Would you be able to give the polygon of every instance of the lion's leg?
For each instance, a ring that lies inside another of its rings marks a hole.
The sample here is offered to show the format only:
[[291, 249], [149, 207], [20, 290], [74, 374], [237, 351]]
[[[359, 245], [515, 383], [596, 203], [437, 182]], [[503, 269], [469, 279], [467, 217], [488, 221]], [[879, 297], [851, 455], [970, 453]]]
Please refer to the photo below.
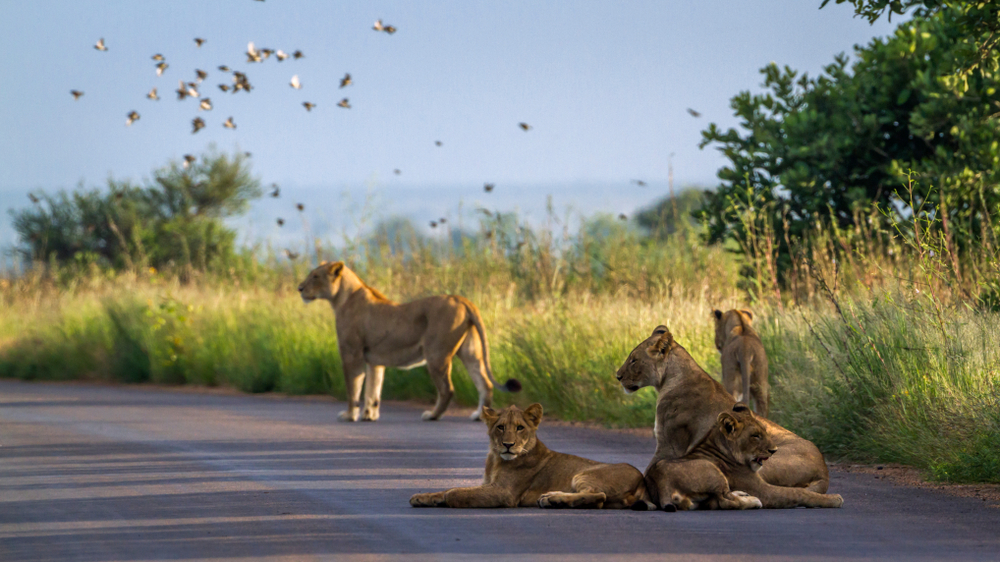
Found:
[[433, 382], [437, 389], [437, 400], [433, 410], [424, 412], [421, 418], [428, 421], [437, 420], [445, 412], [451, 400], [454, 393], [454, 389], [451, 378], [451, 358], [442, 363], [428, 361], [427, 367]]
[[764, 508], [778, 509], [800, 507], [840, 508], [843, 504], [843, 498], [839, 495], [832, 495], [815, 493], [804, 488], [775, 486], [766, 482], [756, 474], [734, 478], [732, 485], [759, 498]]
[[607, 499], [607, 495], [602, 492], [548, 492], [540, 496], [537, 503], [540, 508], [586, 508], [601, 509]]
[[602, 494], [606, 497], [601, 502], [604, 508], [613, 509], [631, 508], [636, 502], [642, 502], [645, 507], [653, 508], [652, 503], [645, 504], [648, 497], [643, 476], [634, 466], [624, 464], [607, 464], [597, 465], [582, 471], [574, 476], [571, 482], [571, 492], [582, 493]]
[[365, 375], [365, 365], [364, 361], [351, 360], [345, 357], [343, 360], [343, 368], [345, 380], [345, 390], [347, 397], [348, 405], [348, 409], [340, 413], [338, 417], [341, 421], [357, 421], [361, 396], [363, 379]]
[[769, 384], [765, 376], [755, 371], [754, 375], [755, 379], [751, 388], [751, 392], [754, 402], [755, 410], [758, 415], [767, 418], [769, 411]]
[[515, 499], [507, 490], [493, 486], [478, 486], [465, 488], [456, 488], [441, 492], [417, 494], [411, 497], [410, 504], [414, 507], [441, 507], [464, 508], [483, 508], [512, 507], [516, 505]]
[[459, 350], [458, 355], [477, 389], [479, 398], [477, 410], [469, 418], [473, 420], [479, 420], [484, 407], [492, 405], [493, 386], [487, 376], [482, 348], [482, 341], [475, 330], [470, 330]]
[[364, 387], [365, 407], [362, 417], [362, 421], [376, 421], [379, 417], [380, 399], [385, 370], [385, 366], [379, 366], [367, 365], [366, 370], [366, 375]]
[[738, 366], [729, 364], [724, 356], [723, 360], [722, 371], [722, 383], [727, 392], [731, 395], [738, 401], [741, 399], [740, 395], [740, 381], [741, 379]]

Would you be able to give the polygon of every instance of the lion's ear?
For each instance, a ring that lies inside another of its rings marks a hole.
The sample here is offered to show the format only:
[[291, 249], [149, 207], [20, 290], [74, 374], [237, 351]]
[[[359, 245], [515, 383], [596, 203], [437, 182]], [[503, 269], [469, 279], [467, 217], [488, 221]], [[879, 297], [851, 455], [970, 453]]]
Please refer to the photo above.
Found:
[[716, 320], [721, 320], [723, 316], [723, 312], [717, 309], [713, 309], [713, 314]]
[[538, 403], [534, 403], [526, 408], [524, 412], [525, 417], [534, 427], [538, 427], [542, 419], [543, 409], [542, 405]]
[[742, 426], [739, 420], [731, 414], [727, 412], [724, 412], [718, 415], [718, 422], [721, 426], [724, 434], [728, 437], [732, 437]]
[[[654, 333], [655, 338], [646, 349], [646, 353], [651, 357], [655, 359], [660, 359], [668, 352], [673, 345], [674, 341], [672, 335], [665, 326], [660, 326]], [[662, 327], [662, 333], [660, 330]]]
[[330, 263], [325, 264], [327, 271], [330, 276], [335, 278], [340, 275], [343, 270], [345, 266], [344, 262], [340, 261], [336, 262]]
[[753, 321], [753, 314], [750, 310], [742, 309], [739, 311], [746, 315], [751, 322]]
[[664, 325], [658, 325], [653, 331], [651, 337], [661, 335], [669, 332], [668, 328]]
[[732, 410], [734, 412], [749, 412], [750, 410], [746, 403], [741, 402], [737, 402], [734, 406]]
[[499, 418], [499, 413], [489, 407], [484, 406], [481, 413], [481, 418], [486, 424], [490, 425], [494, 422]]

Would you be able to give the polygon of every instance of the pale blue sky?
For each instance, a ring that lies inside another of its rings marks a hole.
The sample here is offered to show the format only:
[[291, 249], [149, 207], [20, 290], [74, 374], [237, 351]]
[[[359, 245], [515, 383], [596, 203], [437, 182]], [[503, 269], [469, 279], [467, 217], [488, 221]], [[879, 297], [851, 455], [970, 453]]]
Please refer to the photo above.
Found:
[[[772, 61], [815, 73], [836, 54], [893, 29], [884, 21], [874, 26], [853, 17], [850, 7], [833, 5], [819, 11], [820, 0], [611, 2], [441, 1], [434, 2], [245, 0], [143, 2], [77, 1], [0, 1], [0, 131], [0, 190], [8, 196], [34, 189], [72, 188], [79, 181], [98, 186], [108, 177], [140, 179], [169, 159], [204, 150], [209, 144], [252, 151], [255, 173], [290, 188], [342, 190], [377, 185], [392, 199], [394, 191], [433, 196], [434, 188], [470, 186], [470, 197], [480, 197], [484, 181], [520, 186], [601, 185], [624, 191], [638, 191], [628, 180], [642, 177], [652, 188], [628, 196], [649, 199], [661, 194], [667, 175], [667, 155], [673, 152], [677, 184], [712, 185], [722, 160], [714, 149], [699, 150], [700, 131], [712, 120], [726, 127], [735, 123], [727, 101], [741, 89], [758, 89], [760, 67]], [[210, 72], [202, 90], [216, 108], [200, 112], [194, 100], [176, 100], [177, 79], [193, 80], [195, 67]], [[259, 47], [304, 51], [305, 59], [246, 64], [244, 50], [251, 39]], [[222, 94], [215, 85], [232, 81], [215, 68], [222, 63], [246, 72], [256, 89], [250, 94]], [[162, 52], [171, 67], [157, 78], [151, 55]], [[399, 28], [393, 36], [371, 30], [376, 17]], [[190, 122], [197, 115], [207, 120], [207, 128], [192, 136]], [[355, 84], [339, 91], [336, 82], [349, 71]], [[142, 118], [131, 127], [124, 126], [127, 112], [137, 110]], [[233, 132], [220, 125], [231, 114], [239, 127]], [[144, 95], [156, 85], [162, 100], [148, 101]], [[300, 75], [302, 90], [287, 86], [292, 74]], [[91, 48], [99, 37], [106, 39], [107, 53]], [[350, 111], [335, 105], [343, 96], [350, 97]], [[71, 88], [86, 92], [78, 102], [69, 95]], [[300, 105], [303, 100], [318, 104], [310, 114]], [[516, 125], [523, 120], [535, 128], [526, 134]], [[699, 120], [686, 113], [689, 106], [703, 113]], [[192, 39], [197, 36], [208, 40], [199, 50]]]

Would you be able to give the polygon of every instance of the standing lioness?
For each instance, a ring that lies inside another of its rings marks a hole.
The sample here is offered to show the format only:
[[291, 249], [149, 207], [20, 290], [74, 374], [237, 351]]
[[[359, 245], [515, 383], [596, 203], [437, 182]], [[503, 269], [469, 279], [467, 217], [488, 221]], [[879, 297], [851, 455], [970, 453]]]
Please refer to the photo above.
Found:
[[633, 466], [626, 464], [607, 464], [550, 450], [535, 436], [542, 417], [542, 405], [534, 403], [523, 411], [512, 405], [498, 412], [484, 407], [483, 418], [488, 426], [490, 445], [482, 486], [452, 489], [440, 492], [415, 494], [409, 503], [415, 507], [488, 508], [507, 507], [579, 508], [630, 508], [642, 510], [653, 506], [648, 503], [642, 474]]
[[[408, 368], [426, 365], [437, 390], [437, 400], [433, 410], [423, 413], [423, 420], [436, 420], [445, 412], [454, 392], [451, 376], [452, 360], [457, 354], [478, 389], [479, 406], [470, 418], [479, 419], [484, 407], [491, 405], [493, 387], [497, 385], [490, 367], [487, 338], [478, 309], [462, 296], [434, 296], [402, 304], [395, 303], [365, 283], [342, 262], [323, 263], [308, 274], [298, 289], [305, 303], [321, 298], [330, 302], [335, 314], [338, 344], [342, 362], [349, 409], [339, 414], [342, 421], [357, 421], [364, 376], [365, 406], [362, 420], [375, 421], [379, 416], [380, 397], [385, 367]], [[520, 382], [510, 378], [500, 390], [515, 392], [521, 390]]]
[[752, 326], [753, 314], [748, 310], [739, 310], [733, 309], [724, 313], [719, 310], [713, 310], [716, 326], [715, 344], [721, 354], [722, 382], [727, 391], [737, 400], [749, 404], [752, 396], [758, 414], [766, 418], [768, 414], [769, 404], [768, 362], [761, 339]]

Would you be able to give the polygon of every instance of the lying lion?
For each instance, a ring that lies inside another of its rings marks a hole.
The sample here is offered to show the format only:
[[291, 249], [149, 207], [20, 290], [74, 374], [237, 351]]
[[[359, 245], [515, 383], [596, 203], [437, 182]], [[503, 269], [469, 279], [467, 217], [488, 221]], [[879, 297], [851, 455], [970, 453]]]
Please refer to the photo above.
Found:
[[[655, 504], [657, 485], [650, 477], [650, 469], [660, 460], [678, 460], [691, 452], [708, 434], [715, 425], [720, 413], [732, 411], [736, 401], [720, 383], [711, 378], [675, 340], [665, 326], [658, 326], [649, 337], [634, 349], [617, 372], [616, 377], [625, 390], [630, 393], [646, 386], [654, 386], [658, 394], [656, 406], [654, 432], [657, 442], [655, 452], [646, 471], [648, 492]], [[819, 493], [826, 493], [829, 483], [828, 469], [822, 454], [814, 444], [768, 420], [760, 418], [778, 450], [759, 474], [764, 481], [777, 486], [800, 487]]]
[[481, 415], [489, 427], [490, 450], [487, 458], [483, 486], [456, 488], [441, 492], [415, 494], [409, 503], [415, 507], [488, 508], [501, 507], [584, 508], [630, 508], [643, 510], [649, 507], [642, 475], [635, 467], [627, 464], [606, 464], [575, 456], [551, 451], [535, 436], [542, 417], [542, 405], [533, 404], [523, 411], [513, 405], [498, 412], [486, 407]]
[[[491, 404], [493, 388], [497, 385], [492, 373], [486, 334], [479, 311], [471, 302], [460, 296], [434, 296], [399, 305], [366, 284], [342, 262], [323, 263], [309, 273], [298, 289], [305, 303], [324, 298], [332, 304], [336, 320], [336, 330], [349, 408], [338, 416], [345, 421], [356, 421], [358, 417], [363, 377], [365, 393], [364, 421], [378, 420], [385, 366], [406, 369], [426, 365], [437, 390], [437, 400], [433, 410], [423, 413], [423, 420], [436, 420], [444, 413], [454, 393], [451, 375], [453, 357], [457, 355], [464, 365], [479, 392], [478, 408], [470, 418], [479, 419], [483, 409]], [[516, 392], [522, 387], [516, 379], [509, 379], [500, 390]]]
[[844, 503], [840, 495], [819, 494], [803, 488], [776, 486], [767, 483], [757, 474], [765, 462], [777, 451], [764, 425], [750, 411], [746, 405], [738, 402], [731, 411], [719, 414], [716, 424], [702, 442], [680, 460], [665, 460], [657, 462], [648, 473], [651, 480], [656, 482], [660, 508], [667, 510], [726, 509], [816, 507], [840, 508]]
[[733, 309], [724, 313], [719, 310], [713, 310], [716, 326], [715, 346], [721, 352], [722, 384], [735, 399], [749, 404], [752, 396], [758, 414], [767, 418], [769, 401], [768, 363], [762, 342], [752, 326], [753, 315], [750, 311]]

